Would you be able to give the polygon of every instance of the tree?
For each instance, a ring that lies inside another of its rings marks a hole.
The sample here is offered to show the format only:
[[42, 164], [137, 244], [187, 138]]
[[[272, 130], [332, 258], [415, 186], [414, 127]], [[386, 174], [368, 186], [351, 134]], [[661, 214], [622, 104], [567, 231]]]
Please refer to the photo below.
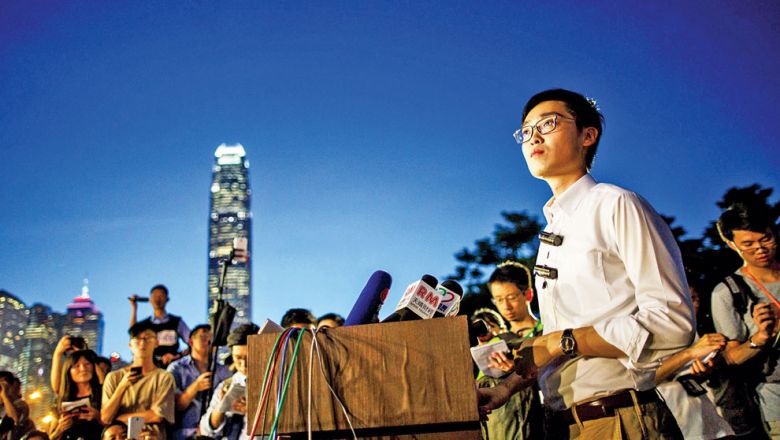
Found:
[[464, 248], [455, 254], [455, 258], [458, 262], [455, 268], [455, 273], [447, 277], [460, 282], [464, 288], [464, 302], [461, 306], [461, 314], [469, 314], [479, 307], [490, 307], [490, 297], [487, 291], [484, 278], [486, 274], [485, 268], [491, 271], [501, 262], [508, 260], [518, 261], [531, 268], [533, 267], [538, 247], [537, 237], [542, 228], [536, 217], [530, 215], [526, 212], [512, 212], [502, 211], [501, 215], [505, 223], [495, 225], [492, 236], [476, 240], [473, 249]]

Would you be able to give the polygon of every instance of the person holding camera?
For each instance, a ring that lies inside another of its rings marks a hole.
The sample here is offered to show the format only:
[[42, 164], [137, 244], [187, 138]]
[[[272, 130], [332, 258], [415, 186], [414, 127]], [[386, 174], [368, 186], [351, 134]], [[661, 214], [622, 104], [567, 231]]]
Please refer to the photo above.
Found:
[[[50, 374], [50, 380], [53, 391], [55, 395], [59, 394], [62, 375], [62, 370], [63, 358], [67, 355], [78, 350], [85, 350], [89, 349], [88, 345], [85, 339], [81, 336], [65, 335], [58, 342], [53, 353], [52, 360], [52, 366]], [[101, 384], [105, 377], [105, 373], [98, 371], [98, 378]]]
[[149, 429], [157, 433], [159, 439], [166, 440], [166, 423], [172, 425], [175, 421], [175, 383], [172, 375], [154, 364], [153, 356], [157, 343], [157, 334], [146, 322], [140, 322], [130, 327], [130, 348], [133, 354], [133, 361], [128, 367], [108, 373], [103, 387], [101, 421], [105, 425], [118, 421], [128, 424], [130, 417], [142, 417], [145, 424]]
[[66, 356], [62, 370], [61, 387], [57, 395], [57, 410], [59, 414], [54, 430], [49, 433], [50, 440], [70, 440], [99, 438], [103, 428], [100, 422], [100, 412], [102, 392], [102, 387], [97, 375], [96, 354], [90, 350], [78, 350], [70, 353]]
[[35, 429], [34, 424], [29, 415], [29, 405], [21, 398], [21, 382], [14, 374], [8, 371], [0, 371], [0, 411], [3, 415], [0, 418], [0, 440], [15, 440], [20, 438], [27, 433]]

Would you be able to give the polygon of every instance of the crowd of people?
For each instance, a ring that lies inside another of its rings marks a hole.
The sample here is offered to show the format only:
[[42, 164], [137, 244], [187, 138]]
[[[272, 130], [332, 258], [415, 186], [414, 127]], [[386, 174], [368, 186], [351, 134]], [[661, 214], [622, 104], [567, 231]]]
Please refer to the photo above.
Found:
[[[151, 288], [149, 298], [134, 296], [130, 298], [131, 318], [128, 331], [132, 362], [128, 366], [112, 371], [112, 362], [89, 349], [84, 338], [66, 335], [59, 340], [54, 350], [50, 380], [56, 396], [56, 418], [43, 430], [38, 430], [30, 416], [30, 407], [22, 397], [20, 380], [10, 371], [0, 371], [0, 440], [90, 440], [147, 439], [151, 440], [208, 438], [217, 439], [246, 439], [246, 399], [243, 395], [233, 400], [228, 408], [221, 407], [223, 399], [233, 386], [245, 388], [247, 371], [247, 337], [258, 333], [259, 327], [254, 324], [237, 325], [229, 334], [227, 340], [229, 356], [210, 365], [213, 333], [209, 324], [201, 324], [190, 329], [182, 318], [166, 311], [170, 292], [163, 284]], [[284, 326], [301, 328], [336, 327], [344, 324], [344, 318], [331, 312], [318, 319], [307, 309], [291, 309], [280, 319]], [[152, 316], [137, 321], [137, 303], [148, 300], [153, 310]], [[186, 348], [181, 350], [180, 340], [186, 342]]]
[[[539, 251], [533, 269], [512, 261], [500, 264], [486, 282], [495, 308], [476, 309], [469, 318], [490, 329], [478, 342], [511, 341], [511, 349], [492, 353], [489, 366], [501, 374], [476, 374], [479, 411], [485, 419], [483, 435], [491, 439], [577, 438], [582, 439], [713, 438], [780, 439], [780, 332], [780, 263], [777, 259], [777, 215], [766, 206], [734, 205], [722, 213], [716, 225], [724, 243], [741, 257], [743, 264], [713, 288], [711, 306], [715, 332], [696, 335], [696, 316], [702, 288], [687, 277], [681, 255], [667, 224], [641, 196], [616, 186], [596, 182], [589, 172], [603, 131], [603, 117], [594, 101], [569, 90], [553, 89], [534, 95], [523, 109], [523, 125], [515, 134], [531, 174], [549, 184], [553, 196], [543, 208], [547, 224], [540, 236]], [[229, 352], [224, 365], [209, 365], [213, 333], [206, 323], [190, 329], [181, 317], [166, 312], [169, 290], [161, 284], [152, 288], [148, 299], [132, 296], [129, 344], [134, 358], [129, 366], [111, 372], [111, 363], [89, 350], [82, 338], [64, 336], [55, 349], [50, 382], [57, 397], [57, 419], [48, 432], [35, 431], [17, 379], [11, 372], [0, 372], [0, 439], [197, 438], [247, 439], [246, 401], [247, 339], [260, 329], [252, 323], [235, 327], [227, 338]], [[308, 309], [291, 309], [280, 319], [283, 328], [337, 327], [345, 321], [332, 312], [317, 319]], [[154, 310], [150, 317], [137, 321], [137, 303], [147, 299]], [[538, 314], [529, 306], [537, 299]]]

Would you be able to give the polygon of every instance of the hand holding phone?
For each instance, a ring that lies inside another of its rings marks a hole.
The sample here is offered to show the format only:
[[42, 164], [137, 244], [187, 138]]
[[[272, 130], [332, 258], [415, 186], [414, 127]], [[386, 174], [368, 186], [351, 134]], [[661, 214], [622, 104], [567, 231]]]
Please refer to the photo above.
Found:
[[127, 439], [139, 440], [141, 433], [145, 426], [144, 418], [140, 416], [133, 416], [128, 419]]

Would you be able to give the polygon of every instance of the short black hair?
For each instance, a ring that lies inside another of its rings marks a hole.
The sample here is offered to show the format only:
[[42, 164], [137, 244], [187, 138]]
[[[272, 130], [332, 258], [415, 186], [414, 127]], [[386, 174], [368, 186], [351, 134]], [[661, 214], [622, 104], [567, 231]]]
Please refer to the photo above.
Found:
[[492, 283], [501, 282], [512, 283], [520, 290], [524, 292], [530, 287], [531, 287], [532, 279], [530, 271], [526, 266], [521, 263], [513, 261], [500, 264], [489, 277], [487, 284], [489, 287]]
[[128, 329], [128, 333], [132, 339], [142, 334], [145, 331], [150, 330], [157, 334], [157, 332], [154, 328], [149, 320], [145, 320], [136, 323]]
[[293, 308], [286, 311], [281, 320], [281, 326], [285, 328], [289, 327], [294, 324], [307, 324], [312, 325], [316, 323], [316, 319], [310, 310], [302, 308]]
[[108, 430], [115, 426], [119, 426], [123, 428], [126, 432], [127, 430], [127, 425], [121, 421], [115, 420], [113, 422], [108, 425], [105, 425], [101, 434], [101, 440]]
[[192, 337], [197, 332], [203, 330], [207, 331], [211, 331], [211, 326], [208, 324], [199, 324], [194, 327], [190, 332], [190, 337]]
[[97, 356], [95, 362], [97, 364], [107, 364], [111, 369], [113, 364], [109, 358], [101, 356]]
[[16, 385], [21, 383], [21, 381], [12, 372], [5, 370], [4, 371], [0, 371], [0, 379], [5, 379], [8, 384], [12, 385]]
[[257, 334], [259, 330], [260, 330], [258, 326], [252, 323], [240, 325], [233, 329], [228, 336], [227, 341], [228, 346], [231, 347], [238, 345], [248, 345], [248, 336], [250, 335]]
[[169, 298], [169, 291], [167, 287], [165, 285], [161, 284], [157, 284], [150, 289], [150, 294], [155, 290], [159, 290], [157, 289], [164, 291], [166, 298]]
[[769, 229], [774, 235], [777, 229], [776, 220], [776, 216], [772, 214], [770, 207], [764, 204], [754, 203], [756, 204], [735, 203], [722, 213], [716, 224], [718, 232], [724, 240], [732, 241], [733, 239], [735, 230], [742, 230], [760, 233], [764, 233]]
[[568, 110], [575, 119], [576, 126], [579, 132], [586, 127], [595, 127], [598, 131], [595, 142], [586, 150], [586, 167], [590, 170], [603, 132], [604, 117], [597, 108], [594, 101], [592, 102], [582, 94], [564, 89], [558, 88], [543, 91], [531, 97], [524, 106], [522, 118], [523, 122], [532, 109], [543, 102], [550, 101], [561, 101], [565, 103]]
[[337, 323], [338, 327], [344, 325], [345, 319], [340, 315], [336, 313], [326, 313], [317, 319], [317, 323], [315, 324], [319, 325], [320, 322], [324, 320], [332, 320]]

